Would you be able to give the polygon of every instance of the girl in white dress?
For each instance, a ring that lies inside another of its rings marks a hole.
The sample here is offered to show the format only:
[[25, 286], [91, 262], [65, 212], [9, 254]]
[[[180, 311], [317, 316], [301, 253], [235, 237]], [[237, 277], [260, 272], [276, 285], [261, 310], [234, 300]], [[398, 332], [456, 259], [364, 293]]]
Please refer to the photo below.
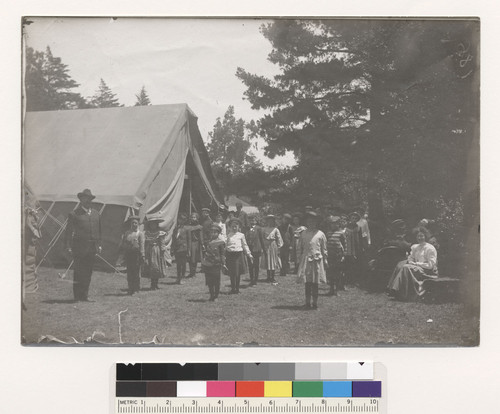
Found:
[[263, 264], [267, 272], [267, 281], [274, 285], [278, 285], [275, 279], [275, 272], [281, 268], [281, 263], [279, 253], [283, 243], [280, 232], [276, 226], [275, 215], [268, 215], [266, 218], [266, 226], [262, 228], [264, 243], [264, 259]]

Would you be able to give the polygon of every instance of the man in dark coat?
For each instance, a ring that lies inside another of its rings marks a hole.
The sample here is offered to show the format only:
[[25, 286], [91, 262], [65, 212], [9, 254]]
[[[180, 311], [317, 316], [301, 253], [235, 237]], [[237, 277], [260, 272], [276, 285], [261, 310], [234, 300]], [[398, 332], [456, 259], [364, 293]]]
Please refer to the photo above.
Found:
[[100, 254], [102, 250], [101, 245], [101, 222], [100, 215], [96, 210], [91, 207], [91, 202], [95, 197], [88, 188], [77, 194], [80, 201], [78, 207], [69, 214], [67, 224], [65, 241], [68, 252], [73, 255], [74, 265], [73, 287], [74, 299], [78, 301], [88, 301], [88, 293], [96, 254]]

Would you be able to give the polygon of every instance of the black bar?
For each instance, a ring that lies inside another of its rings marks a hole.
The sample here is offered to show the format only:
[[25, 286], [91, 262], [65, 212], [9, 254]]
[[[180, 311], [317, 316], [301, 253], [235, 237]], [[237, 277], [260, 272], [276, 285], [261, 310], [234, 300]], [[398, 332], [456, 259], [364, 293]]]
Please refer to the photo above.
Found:
[[134, 364], [129, 364], [117, 363], [116, 366], [116, 380], [118, 381], [122, 380], [127, 381], [140, 381], [141, 379], [142, 364], [138, 363]]
[[218, 363], [198, 363], [193, 365], [194, 380], [218, 380]]
[[158, 363], [144, 363], [142, 366], [142, 380], [195, 380], [194, 366], [195, 364], [188, 364], [182, 365], [178, 364]]

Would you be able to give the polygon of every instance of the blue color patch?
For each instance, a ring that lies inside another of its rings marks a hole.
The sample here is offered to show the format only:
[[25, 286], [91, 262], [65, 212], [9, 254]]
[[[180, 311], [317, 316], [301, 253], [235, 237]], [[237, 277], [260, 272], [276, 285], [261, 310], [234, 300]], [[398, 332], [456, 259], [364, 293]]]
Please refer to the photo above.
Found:
[[352, 381], [323, 381], [323, 397], [352, 397]]

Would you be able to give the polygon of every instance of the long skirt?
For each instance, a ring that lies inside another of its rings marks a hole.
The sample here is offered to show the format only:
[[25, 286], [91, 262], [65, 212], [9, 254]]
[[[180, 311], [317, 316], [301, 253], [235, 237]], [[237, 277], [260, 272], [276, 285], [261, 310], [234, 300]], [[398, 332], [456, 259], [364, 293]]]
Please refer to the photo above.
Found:
[[154, 279], [165, 278], [166, 276], [167, 264], [163, 253], [160, 248], [159, 244], [154, 244], [150, 245], [146, 245], [146, 252], [145, 262], [142, 269], [142, 277], [145, 278]]
[[300, 263], [297, 276], [297, 281], [303, 283], [307, 282], [316, 284], [323, 283], [327, 282], [323, 259], [312, 260], [308, 260], [308, 257], [304, 255]]
[[190, 256], [190, 262], [192, 263], [196, 263], [200, 262], [202, 258], [201, 255], [201, 245], [199, 241], [192, 241], [191, 243]]
[[140, 289], [140, 273], [141, 259], [141, 255], [140, 251], [136, 250], [130, 250], [125, 253], [125, 260], [127, 268], [127, 276], [128, 288], [129, 292], [138, 292]]
[[405, 264], [401, 266], [398, 264], [389, 282], [388, 287], [389, 291], [399, 300], [404, 301], [414, 301], [425, 294], [425, 289], [423, 289], [423, 282], [428, 279], [437, 278], [437, 274], [428, 271], [418, 266], [409, 264]]
[[275, 241], [272, 241], [264, 250], [263, 254], [264, 258], [261, 263], [264, 269], [269, 270], [277, 270], [281, 269], [281, 261], [279, 255], [279, 249]]

